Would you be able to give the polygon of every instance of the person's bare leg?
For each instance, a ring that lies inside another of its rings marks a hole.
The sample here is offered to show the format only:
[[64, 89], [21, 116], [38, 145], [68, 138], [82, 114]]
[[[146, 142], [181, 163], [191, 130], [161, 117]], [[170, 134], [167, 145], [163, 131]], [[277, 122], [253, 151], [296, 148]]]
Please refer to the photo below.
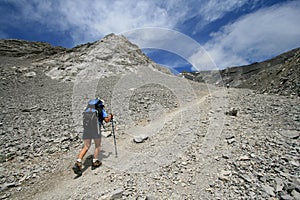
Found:
[[101, 147], [101, 138], [96, 138], [98, 139], [94, 139], [95, 146], [94, 155], [94, 159], [98, 160], [99, 159], [99, 155]]
[[82, 173], [81, 169], [82, 171], [82, 160], [85, 155], [90, 147], [91, 143], [91, 139], [84, 139], [84, 145], [80, 152], [78, 156], [78, 158], [75, 164], [72, 168], [75, 174], [79, 175], [80, 177]]
[[94, 139], [95, 146], [94, 155], [92, 166], [92, 170], [100, 166], [101, 166], [102, 163], [97, 159], [99, 159], [99, 155], [101, 146], [101, 138], [96, 138], [98, 139]]
[[91, 145], [91, 139], [84, 139], [84, 146], [81, 150], [78, 156], [78, 160], [82, 160], [85, 155], [89, 149]]

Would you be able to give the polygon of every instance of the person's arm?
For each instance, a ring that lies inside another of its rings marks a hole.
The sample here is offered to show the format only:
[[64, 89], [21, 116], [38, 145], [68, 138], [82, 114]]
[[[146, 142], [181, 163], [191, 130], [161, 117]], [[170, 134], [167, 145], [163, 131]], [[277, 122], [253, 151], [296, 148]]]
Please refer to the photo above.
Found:
[[113, 114], [109, 114], [108, 116], [104, 118], [104, 120], [106, 123], [110, 122], [113, 118]]
[[103, 108], [102, 113], [102, 115], [104, 120], [106, 123], [110, 122], [113, 118], [113, 114], [109, 114], [109, 116]]

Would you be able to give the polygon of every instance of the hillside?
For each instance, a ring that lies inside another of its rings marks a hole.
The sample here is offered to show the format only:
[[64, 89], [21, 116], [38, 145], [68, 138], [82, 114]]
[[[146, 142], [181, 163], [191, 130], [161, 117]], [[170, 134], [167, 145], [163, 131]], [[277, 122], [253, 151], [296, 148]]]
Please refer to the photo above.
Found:
[[[202, 82], [206, 79], [210, 80], [210, 83], [216, 83], [219, 85], [227, 85], [233, 87], [246, 88], [253, 89], [261, 93], [269, 93], [283, 95], [293, 95], [300, 96], [300, 48], [297, 48], [265, 61], [244, 66], [235, 67], [231, 67], [226, 69], [214, 72], [196, 72], [188, 74], [183, 75], [189, 79]], [[222, 80], [217, 80], [214, 76], [215, 74], [219, 74], [222, 76]]]
[[[0, 199], [272, 199], [300, 199], [299, 162], [300, 105], [298, 96], [284, 96], [268, 94], [260, 94], [250, 89], [224, 88], [212, 84], [195, 82], [172, 75], [169, 71], [153, 62], [135, 45], [129, 42], [125, 37], [111, 34], [98, 41], [69, 49], [54, 47], [45, 43], [10, 40], [0, 40], [0, 94], [1, 99], [0, 136], [1, 143], [0, 156]], [[113, 138], [108, 135], [111, 131], [111, 123], [106, 124], [106, 128], [102, 130], [103, 135], [100, 159], [104, 164], [96, 170], [91, 170], [91, 161], [92, 147], [84, 160], [84, 171], [82, 176], [76, 177], [71, 168], [82, 145], [82, 112], [88, 100], [97, 96], [105, 99], [107, 112], [114, 112], [118, 154], [115, 158]], [[140, 144], [133, 141], [137, 138], [145, 138]]]

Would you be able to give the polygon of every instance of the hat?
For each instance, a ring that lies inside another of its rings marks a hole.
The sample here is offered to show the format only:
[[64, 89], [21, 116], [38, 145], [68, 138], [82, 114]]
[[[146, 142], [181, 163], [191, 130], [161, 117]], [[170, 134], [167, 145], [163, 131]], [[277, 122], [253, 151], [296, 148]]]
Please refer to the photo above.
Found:
[[103, 104], [105, 104], [103, 99], [100, 99], [99, 97], [95, 98], [98, 99], [100, 101], [99, 105], [105, 107], [105, 105]]

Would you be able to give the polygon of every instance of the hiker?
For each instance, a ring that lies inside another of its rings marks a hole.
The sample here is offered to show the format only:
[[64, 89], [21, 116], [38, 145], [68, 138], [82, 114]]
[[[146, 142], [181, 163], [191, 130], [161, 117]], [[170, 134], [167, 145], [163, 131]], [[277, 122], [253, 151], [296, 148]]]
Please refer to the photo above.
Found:
[[79, 154], [76, 162], [72, 168], [75, 174], [80, 175], [81, 175], [82, 171], [82, 160], [85, 155], [89, 149], [90, 148], [92, 139], [94, 140], [95, 146], [94, 154], [92, 164], [92, 169], [94, 169], [98, 167], [102, 164], [98, 159], [100, 151], [101, 145], [101, 127], [103, 124], [103, 120], [107, 123], [111, 121], [113, 119], [113, 115], [111, 114], [108, 115], [104, 108], [104, 101], [98, 98], [88, 101], [88, 105], [83, 113], [83, 139], [84, 145]]

